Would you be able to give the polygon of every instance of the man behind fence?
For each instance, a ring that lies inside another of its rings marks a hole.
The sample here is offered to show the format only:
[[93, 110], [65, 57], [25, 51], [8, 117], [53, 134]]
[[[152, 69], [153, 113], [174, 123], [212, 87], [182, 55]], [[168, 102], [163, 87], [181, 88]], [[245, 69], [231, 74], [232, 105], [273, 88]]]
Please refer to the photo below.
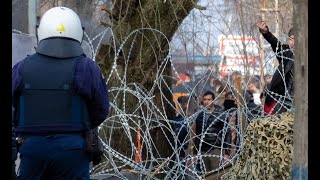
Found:
[[196, 119], [195, 128], [196, 133], [195, 140], [194, 154], [197, 155], [198, 161], [196, 167], [197, 172], [201, 175], [203, 175], [207, 172], [212, 171], [216, 169], [220, 166], [224, 159], [224, 158], [229, 159], [229, 151], [231, 142], [231, 138], [230, 134], [228, 126], [228, 118], [221, 108], [213, 103], [215, 96], [213, 92], [208, 91], [203, 94], [203, 105], [204, 109], [200, 113]]

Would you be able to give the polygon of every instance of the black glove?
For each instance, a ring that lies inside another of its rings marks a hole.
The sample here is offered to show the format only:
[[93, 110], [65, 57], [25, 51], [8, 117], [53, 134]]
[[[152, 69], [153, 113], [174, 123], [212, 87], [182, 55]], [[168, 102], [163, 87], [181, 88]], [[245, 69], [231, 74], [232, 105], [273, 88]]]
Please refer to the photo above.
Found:
[[92, 161], [93, 165], [96, 165], [100, 163], [101, 162], [104, 151], [102, 142], [100, 141], [98, 133], [97, 128], [93, 129], [91, 129], [87, 131], [86, 131], [85, 135], [86, 143], [86, 151], [89, 155], [90, 157], [90, 161]]

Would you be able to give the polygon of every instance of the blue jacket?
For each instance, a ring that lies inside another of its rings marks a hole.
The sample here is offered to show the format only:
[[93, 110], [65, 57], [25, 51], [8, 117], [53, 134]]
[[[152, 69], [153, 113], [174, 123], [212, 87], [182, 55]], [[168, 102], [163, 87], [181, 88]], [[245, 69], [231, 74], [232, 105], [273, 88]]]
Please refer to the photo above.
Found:
[[[90, 122], [91, 127], [89, 128], [94, 128], [101, 124], [107, 117], [109, 110], [109, 100], [106, 82], [103, 79], [102, 75], [98, 66], [94, 61], [88, 58], [83, 54], [81, 60], [76, 63], [73, 76], [73, 84], [74, 92], [85, 100], [87, 106]], [[16, 64], [12, 69], [12, 100], [14, 109], [16, 109], [19, 102], [19, 95], [20, 97], [19, 87], [22, 81], [22, 66], [25, 60], [25, 59]], [[70, 130], [67, 128], [63, 129], [63, 126], [56, 130], [60, 132], [64, 131], [67, 132]], [[33, 133], [41, 132], [41, 128], [35, 128]], [[24, 133], [16, 129], [16, 134]], [[34, 55], [40, 56], [44, 56], [44, 55], [37, 53]], [[17, 122], [14, 122], [16, 126]]]

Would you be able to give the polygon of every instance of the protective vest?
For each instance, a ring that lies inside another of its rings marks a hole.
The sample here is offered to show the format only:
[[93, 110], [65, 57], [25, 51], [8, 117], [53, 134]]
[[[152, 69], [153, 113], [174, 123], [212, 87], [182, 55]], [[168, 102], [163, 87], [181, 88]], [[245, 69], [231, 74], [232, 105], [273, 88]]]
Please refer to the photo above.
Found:
[[76, 62], [84, 56], [62, 59], [60, 59], [48, 56], [44, 56], [37, 53], [26, 58], [21, 71], [23, 79], [19, 89], [21, 93], [16, 117], [18, 123], [16, 131], [23, 133], [57, 133], [80, 132], [89, 128], [89, 117], [87, 108], [84, 100], [73, 91], [73, 76]]

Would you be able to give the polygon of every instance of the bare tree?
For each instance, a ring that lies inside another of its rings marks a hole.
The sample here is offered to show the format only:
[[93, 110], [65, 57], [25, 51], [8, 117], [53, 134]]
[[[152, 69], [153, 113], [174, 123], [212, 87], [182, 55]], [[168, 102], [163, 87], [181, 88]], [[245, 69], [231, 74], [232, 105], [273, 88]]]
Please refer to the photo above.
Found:
[[[196, 5], [194, 1], [177, 0], [165, 1], [147, 0], [143, 1], [139, 0], [114, 0], [111, 7], [105, 7], [104, 10], [109, 13], [111, 20], [111, 24], [101, 22], [107, 27], [111, 27], [114, 35], [109, 45], [103, 44], [98, 54], [97, 59], [106, 77], [111, 79], [108, 81], [110, 87], [121, 87], [121, 81], [125, 80], [127, 85], [133, 85], [129, 88], [135, 89], [137, 87], [142, 88], [153, 96], [153, 101], [157, 110], [153, 111], [151, 119], [158, 121], [164, 126], [154, 126], [148, 132], [142, 131], [144, 136], [150, 136], [153, 142], [151, 147], [147, 147], [143, 143], [142, 152], [142, 159], [151, 158], [166, 158], [172, 155], [172, 149], [168, 140], [172, 135], [167, 132], [170, 127], [170, 123], [166, 119], [174, 120], [175, 112], [171, 105], [172, 104], [172, 95], [169, 88], [163, 84], [171, 84], [171, 79], [165, 77], [171, 77], [171, 64], [164, 61], [169, 52], [169, 43], [174, 34], [183, 20]], [[135, 112], [140, 105], [139, 100], [132, 94], [114, 89], [111, 89], [109, 93], [113, 103], [125, 109], [127, 113], [136, 113], [141, 117], [145, 117], [149, 116], [149, 109], [148, 104], [143, 104], [140, 112]], [[131, 147], [133, 142], [136, 138], [136, 132], [132, 131], [130, 136], [124, 135], [122, 130], [117, 131], [106, 132], [113, 141], [111, 143], [112, 147], [116, 149], [121, 153], [128, 156], [132, 156], [132, 149], [127, 147]], [[124, 120], [129, 123], [130, 127], [137, 128], [138, 117], [128, 117]], [[114, 126], [118, 126], [120, 129], [124, 128], [119, 122], [125, 121], [119, 117], [115, 117], [114, 121], [110, 121]], [[147, 125], [140, 125], [140, 127], [145, 130]], [[160, 78], [158, 72], [159, 68], [162, 74]], [[115, 58], [117, 63], [116, 67], [114, 66]], [[155, 84], [155, 79], [159, 82]], [[127, 99], [123, 100], [124, 95]], [[159, 81], [162, 77], [164, 79]]]
[[[256, 24], [261, 17], [262, 11], [266, 12], [265, 15], [265, 19], [268, 23], [270, 31], [275, 33], [276, 25], [279, 24], [280, 28], [280, 32], [286, 32], [282, 34], [286, 34], [286, 33], [292, 25], [292, 16], [293, 18], [292, 9], [292, 0], [287, 1], [279, 3], [278, 7], [278, 11], [276, 11], [275, 6], [275, 1], [265, 1], [266, 5], [265, 10], [261, 10], [263, 6], [261, 1], [249, 0], [240, 1], [230, 0], [225, 0], [225, 7], [227, 7], [220, 12], [222, 16], [227, 18], [222, 18], [222, 22], [225, 24], [227, 31], [224, 32], [225, 35], [232, 35], [230, 36], [239, 35], [242, 37], [251, 37], [255, 38], [260, 34], [257, 34]], [[279, 12], [280, 19], [277, 22], [276, 12]], [[246, 54], [246, 47], [244, 43], [243, 53]], [[232, 18], [229, 22], [227, 19], [231, 16]], [[270, 48], [268, 51], [272, 51]]]
[[[123, 133], [125, 127], [120, 125], [124, 120], [130, 124], [130, 128], [135, 129], [138, 125], [139, 117], [145, 116], [149, 116], [149, 109], [153, 108], [154, 113], [149, 118], [155, 121], [159, 121], [163, 126], [152, 126], [148, 132], [142, 131], [145, 136], [149, 136], [152, 140], [152, 147], [146, 147], [142, 143], [142, 159], [151, 158], [168, 158], [172, 153], [168, 139], [172, 135], [166, 132], [171, 128], [168, 119], [173, 120], [175, 116], [174, 108], [169, 104], [173, 104], [170, 89], [165, 84], [171, 85], [171, 79], [166, 77], [171, 77], [171, 63], [166, 59], [169, 52], [169, 44], [174, 34], [181, 23], [193, 8], [202, 8], [196, 4], [198, 0], [115, 0], [42, 0], [40, 3], [40, 17], [48, 9], [55, 6], [65, 6], [74, 9], [79, 15], [86, 28], [86, 32], [89, 33], [95, 29], [100, 28], [112, 30], [113, 36], [107, 41], [102, 41], [102, 45], [96, 57], [96, 61], [100, 66], [103, 73], [108, 82], [108, 86], [111, 87], [109, 92], [112, 104], [116, 107], [123, 108], [127, 114], [131, 114], [135, 117], [119, 117], [115, 115], [115, 111], [111, 110], [110, 115], [110, 123], [114, 123], [113, 127], [119, 127], [120, 131], [113, 131], [107, 128], [102, 132], [108, 135], [106, 140], [116, 150], [129, 158], [133, 159], [133, 149], [129, 147], [135, 146], [136, 130], [132, 130], [128, 132], [130, 135]], [[136, 111], [139, 105], [139, 99], [132, 94], [125, 91], [116, 90], [122, 86], [124, 80], [128, 86], [128, 89], [138, 88], [148, 93], [149, 97], [153, 97], [153, 104], [149, 107], [150, 104], [143, 104], [140, 111]], [[145, 128], [148, 125], [142, 124], [141, 129]], [[92, 33], [92, 38], [98, 33]], [[113, 66], [116, 60], [117, 66]], [[162, 75], [159, 77], [159, 69]], [[18, 1], [13, 1], [14, 5]], [[99, 21], [96, 21], [98, 15]]]

